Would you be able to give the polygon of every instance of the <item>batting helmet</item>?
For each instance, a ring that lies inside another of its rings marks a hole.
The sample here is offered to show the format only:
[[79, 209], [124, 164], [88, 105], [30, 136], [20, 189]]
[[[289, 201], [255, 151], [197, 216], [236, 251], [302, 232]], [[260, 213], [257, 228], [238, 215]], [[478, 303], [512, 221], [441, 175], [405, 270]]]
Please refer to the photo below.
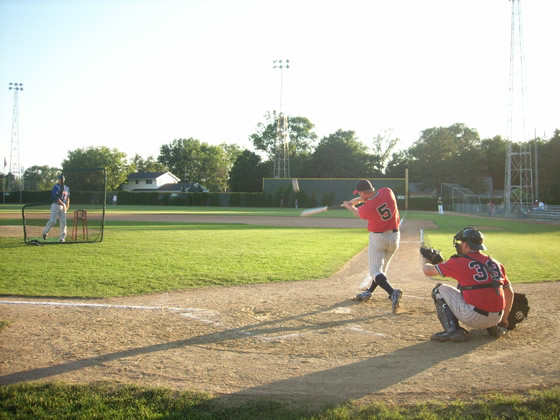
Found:
[[480, 231], [474, 228], [470, 227], [466, 227], [460, 231], [454, 236], [453, 240], [453, 244], [459, 254], [460, 252], [460, 245], [463, 241], [467, 243], [471, 249], [476, 250], [487, 250], [486, 246], [483, 244], [484, 236]]

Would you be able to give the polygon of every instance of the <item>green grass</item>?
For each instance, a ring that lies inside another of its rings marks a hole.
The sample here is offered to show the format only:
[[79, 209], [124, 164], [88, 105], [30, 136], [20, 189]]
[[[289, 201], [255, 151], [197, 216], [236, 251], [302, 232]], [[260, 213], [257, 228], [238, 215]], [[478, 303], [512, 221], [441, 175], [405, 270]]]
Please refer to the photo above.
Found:
[[367, 236], [362, 229], [333, 229], [268, 227], [264, 226], [177, 223], [108, 222], [103, 242], [91, 244], [54, 245], [37, 247], [25, 245], [20, 238], [0, 238], [0, 246], [3, 256], [1, 264], [0, 294], [35, 296], [102, 297], [133, 295], [207, 286], [293, 281], [323, 278], [331, 275], [353, 256], [367, 245]]
[[[115, 206], [107, 205], [106, 210], [107, 214], [144, 214], [148, 213], [171, 214], [212, 215], [249, 216], [276, 216], [294, 217], [299, 216], [304, 209], [288, 208], [256, 208], [236, 207], [170, 206], [138, 205], [121, 205]], [[342, 208], [340, 209], [334, 209], [322, 214], [315, 215], [312, 217], [320, 217], [351, 218], [355, 217], [350, 212]], [[5, 205], [0, 205], [0, 214], [15, 214], [20, 215], [23, 205], [17, 204], [7, 204]], [[21, 216], [18, 221], [21, 225]]]
[[557, 419], [560, 415], [560, 388], [507, 396], [497, 394], [483, 396], [471, 401], [456, 400], [446, 404], [433, 402], [404, 405], [398, 405], [381, 403], [362, 405], [350, 403], [328, 408], [313, 408], [308, 405], [289, 406], [282, 401], [266, 400], [245, 400], [233, 403], [202, 393], [178, 392], [162, 388], [144, 387], [106, 383], [96, 383], [88, 385], [71, 385], [56, 382], [47, 384], [27, 383], [0, 387], [0, 418], [113, 419], [152, 419], [156, 418], [177, 419], [312, 419], [320, 420], [349, 419], [483, 419], [498, 418]]
[[[3, 256], [0, 262], [0, 294], [28, 296], [104, 297], [132, 295], [198, 287], [273, 282], [293, 281], [324, 278], [335, 272], [356, 253], [367, 246], [367, 236], [364, 229], [339, 229], [293, 228], [221, 224], [120, 222], [106, 223], [104, 241], [100, 243], [34, 247], [26, 246], [20, 238], [0, 238], [0, 247]], [[558, 281], [560, 277], [560, 226], [530, 223], [517, 220], [447, 215], [441, 216], [434, 212], [405, 212], [405, 220], [433, 220], [439, 229], [424, 231], [425, 243], [441, 250], [446, 258], [453, 254], [452, 237], [460, 229], [469, 225], [480, 227], [484, 234], [489, 254], [506, 266], [509, 279], [514, 283], [527, 282]], [[289, 214], [296, 209], [251, 209], [138, 206], [116, 206], [117, 211], [143, 213], [172, 213], [258, 215]], [[0, 219], [1, 224], [21, 224], [21, 218]], [[326, 214], [340, 213], [352, 216], [350, 212], [337, 210]], [[8, 206], [13, 213], [20, 206]]]
[[[273, 208], [227, 207], [180, 206], [145, 206], [127, 205], [125, 206], [107, 206], [107, 212], [118, 214], [145, 213], [180, 214], [228, 215], [241, 216], [280, 216], [295, 217], [300, 215], [304, 209], [288, 208]], [[333, 209], [326, 212], [312, 217], [342, 217], [351, 218], [356, 217], [347, 210], [342, 208], [340, 209]]]

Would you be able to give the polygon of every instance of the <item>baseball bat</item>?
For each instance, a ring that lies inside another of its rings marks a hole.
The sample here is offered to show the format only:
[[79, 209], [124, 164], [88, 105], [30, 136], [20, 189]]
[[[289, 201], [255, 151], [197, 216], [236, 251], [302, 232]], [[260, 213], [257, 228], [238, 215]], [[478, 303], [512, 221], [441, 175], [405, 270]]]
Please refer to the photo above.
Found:
[[324, 206], [312, 208], [302, 211], [301, 215], [300, 216], [304, 217], [326, 212], [330, 209], [334, 209], [341, 208], [342, 204], [338, 205]]

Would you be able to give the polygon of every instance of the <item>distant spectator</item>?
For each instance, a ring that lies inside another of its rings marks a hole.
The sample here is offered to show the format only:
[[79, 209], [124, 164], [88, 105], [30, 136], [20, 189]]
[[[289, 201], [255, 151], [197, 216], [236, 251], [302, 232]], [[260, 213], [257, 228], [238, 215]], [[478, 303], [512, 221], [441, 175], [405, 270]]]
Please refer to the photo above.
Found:
[[115, 193], [112, 197], [112, 202], [113, 206], [116, 206], [117, 204], [117, 196]]
[[491, 199], [488, 204], [488, 214], [489, 216], [493, 216], [495, 213], [495, 205]]
[[296, 197], [295, 202], [295, 208], [298, 209], [298, 200]]
[[539, 201], [539, 203], [538, 207], [540, 211], [544, 211], [545, 209], [545, 204], [541, 201]]

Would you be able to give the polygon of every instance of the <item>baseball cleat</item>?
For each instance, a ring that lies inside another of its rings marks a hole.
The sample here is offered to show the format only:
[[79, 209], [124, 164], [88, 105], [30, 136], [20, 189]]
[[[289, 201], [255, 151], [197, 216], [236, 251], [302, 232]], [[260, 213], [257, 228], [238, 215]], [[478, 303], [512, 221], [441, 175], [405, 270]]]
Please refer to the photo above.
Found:
[[393, 315], [398, 309], [400, 305], [400, 300], [402, 296], [402, 291], [399, 289], [395, 289], [392, 294], [390, 298], [392, 303], [392, 311]]
[[47, 234], [45, 233], [44, 232], [42, 236], [44, 241], [45, 240], [47, 239]]
[[368, 301], [371, 297], [371, 292], [367, 291], [361, 293], [356, 295], [352, 300], [357, 301]]
[[435, 334], [430, 337], [431, 340], [443, 342], [462, 342], [466, 341], [467, 337], [466, 337], [468, 333], [463, 328], [459, 328], [459, 329], [451, 331], [443, 331]]

